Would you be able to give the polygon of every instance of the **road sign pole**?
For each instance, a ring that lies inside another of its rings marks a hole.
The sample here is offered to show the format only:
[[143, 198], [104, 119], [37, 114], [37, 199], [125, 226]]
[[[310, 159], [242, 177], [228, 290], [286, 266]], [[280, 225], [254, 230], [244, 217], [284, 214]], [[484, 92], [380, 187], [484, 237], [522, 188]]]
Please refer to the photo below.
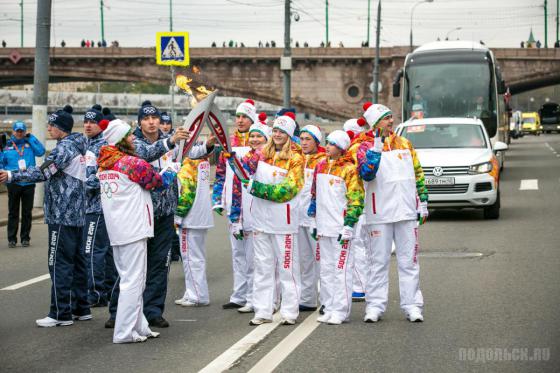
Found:
[[172, 122], [174, 123], [176, 122], [175, 109], [174, 101], [175, 91], [175, 66], [171, 66], [170, 68], [171, 74], [171, 82], [170, 87], [171, 93], [170, 91], [171, 97], [171, 114]]
[[19, 6], [20, 4], [20, 47], [23, 48], [24, 44], [24, 19], [23, 4], [23, 0], [21, 0]]
[[381, 0], [379, 0], [378, 4], [377, 17], [376, 40], [376, 52], [374, 66], [374, 74], [373, 72], [374, 77], [373, 98], [373, 103], [378, 103], [379, 85], [379, 74], [380, 52], [380, 33], [381, 11]]
[[281, 68], [283, 72], [283, 105], [286, 109], [291, 106], [291, 51], [290, 41], [291, 13], [291, 0], [285, 0], [285, 13], [284, 48], [283, 57], [285, 57], [285, 60], [289, 60], [289, 66], [282, 67], [282, 60], [281, 63]]
[[100, 8], [101, 26], [101, 42], [103, 43], [104, 39], [105, 41], [104, 30], [104, 1], [102, 0], [100, 0]]

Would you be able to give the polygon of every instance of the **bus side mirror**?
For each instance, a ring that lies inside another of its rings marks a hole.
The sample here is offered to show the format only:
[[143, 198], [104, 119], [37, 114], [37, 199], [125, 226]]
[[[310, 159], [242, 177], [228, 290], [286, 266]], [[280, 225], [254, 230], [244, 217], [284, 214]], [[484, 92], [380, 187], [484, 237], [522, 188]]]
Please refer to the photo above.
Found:
[[393, 87], [392, 85], [393, 93], [393, 97], [399, 97], [400, 95], [400, 81], [403, 75], [403, 70], [401, 69], [399, 69], [393, 81]]
[[495, 152], [504, 151], [508, 150], [508, 146], [506, 143], [499, 141], [497, 141], [494, 145], [493, 149], [494, 151]]

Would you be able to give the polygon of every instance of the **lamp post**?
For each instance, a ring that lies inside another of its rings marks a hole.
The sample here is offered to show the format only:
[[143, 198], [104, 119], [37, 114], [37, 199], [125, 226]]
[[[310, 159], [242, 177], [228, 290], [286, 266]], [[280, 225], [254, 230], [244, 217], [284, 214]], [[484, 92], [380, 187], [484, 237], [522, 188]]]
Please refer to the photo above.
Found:
[[413, 15], [415, 8], [419, 5], [423, 3], [430, 3], [434, 1], [435, 0], [421, 0], [423, 1], [419, 1], [414, 4], [411, 9], [410, 22], [410, 52], [412, 52], [413, 48]]
[[450, 30], [446, 33], [445, 40], [448, 40], [449, 36], [452, 32], [461, 30], [463, 28], [461, 27], [457, 27], [455, 28], [454, 28]]

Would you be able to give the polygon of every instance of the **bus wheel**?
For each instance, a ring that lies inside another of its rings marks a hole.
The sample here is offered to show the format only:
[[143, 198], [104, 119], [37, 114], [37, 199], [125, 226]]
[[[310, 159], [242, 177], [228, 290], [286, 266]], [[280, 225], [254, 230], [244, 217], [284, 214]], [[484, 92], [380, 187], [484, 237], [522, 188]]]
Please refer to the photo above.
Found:
[[484, 219], [488, 220], [493, 219], [498, 219], [500, 215], [500, 192], [498, 191], [497, 197], [495, 203], [492, 205], [484, 208]]

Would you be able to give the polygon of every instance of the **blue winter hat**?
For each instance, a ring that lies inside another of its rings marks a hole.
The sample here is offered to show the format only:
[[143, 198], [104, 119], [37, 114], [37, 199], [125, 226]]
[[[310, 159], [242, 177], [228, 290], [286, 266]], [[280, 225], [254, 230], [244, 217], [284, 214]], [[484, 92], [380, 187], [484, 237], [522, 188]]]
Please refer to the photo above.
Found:
[[93, 105], [91, 109], [87, 110], [85, 114], [83, 119], [84, 123], [88, 121], [90, 121], [94, 122], [98, 124], [103, 118], [102, 108], [101, 105], [97, 104]]
[[140, 110], [139, 108], [138, 117], [138, 123], [140, 123], [142, 119], [143, 119], [148, 116], [155, 116], [161, 119], [161, 116], [159, 111], [156, 107], [152, 105], [151, 101], [147, 100], [142, 103]]
[[50, 114], [48, 118], [48, 124], [49, 124], [65, 132], [70, 133], [72, 130], [74, 122], [72, 115], [73, 109], [71, 105], [66, 105], [63, 109], [59, 109], [54, 113]]
[[21, 121], [16, 121], [13, 125], [12, 129], [14, 130], [12, 131], [20, 131], [18, 130], [26, 131], [27, 128], [26, 127], [25, 123]]
[[164, 124], [168, 124], [172, 125], [172, 119], [170, 115], [166, 112], [161, 112], [161, 123]]
[[102, 111], [103, 115], [103, 119], [105, 119], [109, 121], [109, 122], [113, 120], [117, 119], [115, 115], [113, 114], [109, 108], [105, 107]]

